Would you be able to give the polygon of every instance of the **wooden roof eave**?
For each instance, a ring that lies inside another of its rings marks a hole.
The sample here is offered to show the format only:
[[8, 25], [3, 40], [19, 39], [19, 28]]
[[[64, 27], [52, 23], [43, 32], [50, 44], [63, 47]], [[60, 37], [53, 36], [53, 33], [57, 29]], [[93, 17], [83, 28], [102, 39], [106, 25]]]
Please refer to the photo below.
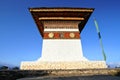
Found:
[[[32, 17], [33, 18], [35, 23], [36, 23], [38, 29], [42, 37], [43, 37], [43, 33], [44, 29], [42, 22], [39, 21], [38, 17], [34, 15], [31, 13]], [[39, 27], [40, 26], [42, 27]]]
[[85, 21], [82, 21], [81, 24], [78, 25], [80, 33], [81, 33], [86, 24], [90, 17], [92, 13], [89, 13], [89, 15], [85, 17]]
[[[60, 9], [62, 8], [55, 9], [57, 8], [51, 9], [52, 8], [45, 9], [47, 8], [42, 9], [38, 8], [31, 8], [29, 9], [31, 13], [33, 18], [34, 18], [36, 25], [37, 23], [37, 28], [38, 28], [40, 33], [42, 36], [43, 38], [43, 34], [44, 28], [42, 22], [44, 20], [46, 20], [45, 17], [50, 17], [46, 19], [51, 20], [56, 20], [58, 19], [53, 18], [55, 19], [50, 19], [51, 15], [48, 15], [52, 13], [53, 16], [58, 17], [67, 17], [67, 16], [71, 17], [72, 20], [72, 16], [73, 18], [75, 16], [74, 20], [75, 18], [75, 20], [80, 19], [80, 14], [82, 17], [83, 18], [85, 19], [80, 21], [82, 21], [80, 25], [79, 26], [80, 34], [81, 32], [88, 20], [91, 14], [94, 10], [93, 8], [88, 8], [90, 9], [84, 8], [78, 8], [73, 10], [73, 7], [70, 11], [70, 9], [65, 9], [67, 8], [63, 9], [65, 8]], [[66, 18], [66, 21], [67, 20], [71, 20], [67, 18]], [[59, 20], [65, 20], [60, 18]], [[88, 15], [86, 17], [86, 14], [90, 14]], [[85, 15], [81, 15], [82, 13]], [[63, 13], [66, 15], [61, 14]], [[73, 16], [70, 15], [71, 13], [72, 15]], [[56, 16], [54, 15], [57, 14]], [[87, 10], [84, 10], [85, 9]], [[39, 14], [40, 13], [42, 14]]]

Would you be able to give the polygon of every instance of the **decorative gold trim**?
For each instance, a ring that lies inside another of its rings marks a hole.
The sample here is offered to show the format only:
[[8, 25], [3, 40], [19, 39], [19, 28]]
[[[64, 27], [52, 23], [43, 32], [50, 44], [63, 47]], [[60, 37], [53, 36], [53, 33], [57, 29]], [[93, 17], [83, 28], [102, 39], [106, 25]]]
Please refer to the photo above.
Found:
[[84, 20], [84, 18], [83, 17], [79, 18], [73, 17], [72, 18], [68, 17], [40, 17], [39, 20]]
[[70, 33], [69, 35], [72, 39], [73, 37], [74, 39], [75, 35], [74, 33]]
[[52, 32], [48, 34], [49, 38], [53, 38], [54, 36], [54, 32], [53, 34]]

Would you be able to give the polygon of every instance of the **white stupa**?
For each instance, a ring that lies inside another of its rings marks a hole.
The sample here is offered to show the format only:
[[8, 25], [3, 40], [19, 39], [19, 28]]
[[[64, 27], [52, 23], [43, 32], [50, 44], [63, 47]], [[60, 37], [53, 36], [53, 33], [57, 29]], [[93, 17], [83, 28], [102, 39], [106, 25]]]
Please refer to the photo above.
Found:
[[43, 39], [42, 50], [42, 54], [40, 58], [38, 60], [34, 61], [30, 61], [22, 62], [20, 68], [24, 70], [29, 70], [54, 69], [78, 69], [97, 68], [105, 68], [107, 67], [104, 61], [90, 61], [83, 56], [81, 41], [80, 34], [90, 16], [94, 9], [90, 8], [30, 8], [30, 11], [36, 23], [41, 35]]

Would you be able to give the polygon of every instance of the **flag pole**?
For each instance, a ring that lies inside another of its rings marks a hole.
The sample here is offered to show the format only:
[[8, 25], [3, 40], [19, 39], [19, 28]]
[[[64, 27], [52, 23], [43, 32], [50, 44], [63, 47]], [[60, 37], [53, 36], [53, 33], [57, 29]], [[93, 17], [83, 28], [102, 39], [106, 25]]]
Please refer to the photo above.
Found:
[[95, 18], [94, 17], [94, 21], [95, 25], [98, 35], [100, 43], [101, 49], [102, 49], [102, 53], [104, 58], [104, 61], [106, 61], [106, 54], [105, 54], [103, 45], [101, 36], [100, 31], [98, 25], [98, 24]]

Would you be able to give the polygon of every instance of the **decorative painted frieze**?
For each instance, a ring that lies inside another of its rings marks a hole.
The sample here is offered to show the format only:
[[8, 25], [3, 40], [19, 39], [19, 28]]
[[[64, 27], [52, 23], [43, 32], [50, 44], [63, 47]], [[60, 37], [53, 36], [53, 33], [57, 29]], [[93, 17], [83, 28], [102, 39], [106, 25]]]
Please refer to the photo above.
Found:
[[79, 32], [44, 32], [44, 39], [80, 39], [80, 35]]

